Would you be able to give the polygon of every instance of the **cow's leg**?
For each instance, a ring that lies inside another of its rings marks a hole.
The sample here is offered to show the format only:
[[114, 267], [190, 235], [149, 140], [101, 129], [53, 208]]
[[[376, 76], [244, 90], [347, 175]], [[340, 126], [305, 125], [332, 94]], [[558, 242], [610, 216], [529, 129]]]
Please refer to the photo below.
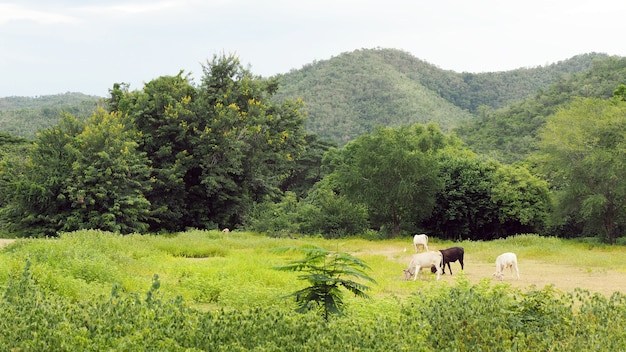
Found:
[[439, 281], [441, 273], [441, 269], [438, 267], [437, 266], [437, 271], [436, 280]]

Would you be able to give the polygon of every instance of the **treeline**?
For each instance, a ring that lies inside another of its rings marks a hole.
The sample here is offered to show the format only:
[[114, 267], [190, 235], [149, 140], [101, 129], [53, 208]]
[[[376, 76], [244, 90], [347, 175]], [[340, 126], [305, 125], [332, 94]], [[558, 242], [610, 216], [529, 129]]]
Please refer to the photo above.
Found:
[[69, 93], [35, 97], [10, 97], [0, 98], [0, 131], [16, 136], [28, 139], [34, 139], [37, 131], [56, 125], [61, 114], [68, 113], [82, 119], [89, 117], [97, 107], [98, 103], [103, 99], [100, 97], [90, 96], [80, 93]]
[[[276, 100], [279, 78], [261, 78], [244, 69], [235, 56], [221, 56], [206, 64], [200, 84], [193, 84], [188, 75], [163, 76], [145, 84], [141, 91], [129, 91], [125, 84], [114, 84], [107, 101], [86, 121], [66, 112], [57, 125], [41, 131], [28, 149], [19, 139], [5, 138], [0, 173], [0, 221], [5, 229], [21, 236], [54, 236], [59, 232], [86, 229], [98, 229], [122, 233], [173, 232], [189, 229], [244, 228], [275, 235], [298, 233], [336, 237], [363, 234], [374, 237], [403, 235], [418, 232], [432, 233], [444, 239], [493, 239], [517, 233], [542, 233], [561, 236], [594, 236], [614, 243], [626, 227], [626, 183], [621, 182], [625, 118], [624, 86], [614, 87], [609, 98], [572, 98], [538, 128], [535, 147], [521, 163], [507, 164], [471, 150], [462, 140], [433, 123], [377, 128], [340, 147], [306, 132], [302, 100]], [[608, 86], [590, 86], [586, 90], [606, 92]], [[621, 60], [603, 61], [609, 67], [619, 66]]]
[[178, 231], [188, 228], [210, 228], [241, 225], [249, 207], [266, 196], [277, 197], [281, 181], [286, 178], [304, 143], [303, 115], [299, 112], [300, 102], [290, 101], [274, 104], [268, 100], [278, 87], [275, 81], [256, 77], [242, 67], [237, 58], [230, 56], [215, 59], [205, 66], [205, 74], [200, 85], [195, 87], [184, 74], [161, 77], [150, 82], [140, 91], [128, 91], [124, 84], [114, 84], [106, 110], [100, 109], [86, 122], [66, 113], [58, 125], [43, 131], [38, 135], [26, 159], [17, 157], [4, 159], [2, 167], [2, 202], [5, 206], [0, 213], [9, 229], [25, 236], [45, 236], [64, 231], [93, 228], [123, 233], [140, 232]]

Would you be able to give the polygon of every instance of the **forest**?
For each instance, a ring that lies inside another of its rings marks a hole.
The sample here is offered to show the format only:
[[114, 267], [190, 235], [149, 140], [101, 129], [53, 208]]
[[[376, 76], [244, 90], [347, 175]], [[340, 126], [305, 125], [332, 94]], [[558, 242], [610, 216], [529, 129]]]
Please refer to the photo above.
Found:
[[[276, 77], [262, 78], [246, 69], [235, 55], [216, 56], [206, 62], [199, 82], [184, 72], [151, 80], [140, 90], [130, 91], [124, 82], [114, 83], [107, 98], [81, 97], [66, 106], [28, 105], [29, 99], [1, 98], [1, 113], [22, 123], [15, 131], [3, 126], [0, 141], [0, 229], [10, 237], [46, 237], [87, 228], [122, 233], [166, 233], [196, 229], [243, 229], [280, 237], [305, 234], [334, 238], [357, 235], [373, 238], [390, 238], [421, 232], [452, 240], [489, 240], [526, 232], [561, 237], [593, 237], [609, 243], [621, 242], [626, 222], [624, 167], [626, 112], [626, 59], [598, 54], [581, 55], [549, 66], [483, 74], [446, 72], [397, 50], [357, 50]], [[46, 125], [26, 118], [43, 110], [57, 118]]]

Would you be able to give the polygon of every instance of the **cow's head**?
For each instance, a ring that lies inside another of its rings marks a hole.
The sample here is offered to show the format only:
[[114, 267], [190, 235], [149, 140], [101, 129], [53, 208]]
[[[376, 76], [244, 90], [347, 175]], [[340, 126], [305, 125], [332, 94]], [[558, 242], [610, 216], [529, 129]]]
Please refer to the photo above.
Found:
[[405, 281], [409, 280], [413, 275], [413, 273], [409, 270], [411, 269], [406, 269], [402, 271], [405, 273]]

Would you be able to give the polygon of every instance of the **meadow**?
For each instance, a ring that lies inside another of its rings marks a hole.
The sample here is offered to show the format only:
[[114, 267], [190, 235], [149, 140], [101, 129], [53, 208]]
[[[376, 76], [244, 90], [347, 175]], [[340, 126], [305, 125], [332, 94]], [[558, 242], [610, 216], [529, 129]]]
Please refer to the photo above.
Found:
[[[457, 245], [465, 248], [465, 270], [461, 272], [459, 263], [451, 263], [454, 275], [445, 274], [439, 282], [429, 271], [416, 281], [404, 281], [403, 272], [414, 252], [410, 238], [371, 240], [356, 238], [328, 240], [319, 237], [273, 238], [251, 232], [190, 231], [168, 235], [134, 235], [122, 236], [100, 231], [82, 231], [63, 234], [58, 239], [19, 239], [0, 249], [0, 343], [2, 350], [117, 351], [157, 350], [164, 351], [318, 351], [331, 349], [338, 351], [371, 350], [379, 351], [484, 350], [518, 351], [620, 350], [626, 347], [626, 251], [624, 247], [530, 235], [519, 235], [495, 241], [467, 241], [454, 243], [430, 238], [429, 249], [441, 249]], [[345, 314], [325, 321], [318, 312], [296, 313], [293, 298], [287, 296], [308, 284], [298, 279], [298, 274], [274, 269], [302, 256], [297, 251], [274, 251], [282, 247], [298, 247], [312, 244], [330, 250], [348, 253], [364, 261], [371, 268], [367, 272], [377, 283], [368, 285], [369, 300], [345, 295]], [[508, 272], [502, 282], [492, 279], [496, 255], [506, 251], [517, 252], [522, 279], [514, 281]]]

